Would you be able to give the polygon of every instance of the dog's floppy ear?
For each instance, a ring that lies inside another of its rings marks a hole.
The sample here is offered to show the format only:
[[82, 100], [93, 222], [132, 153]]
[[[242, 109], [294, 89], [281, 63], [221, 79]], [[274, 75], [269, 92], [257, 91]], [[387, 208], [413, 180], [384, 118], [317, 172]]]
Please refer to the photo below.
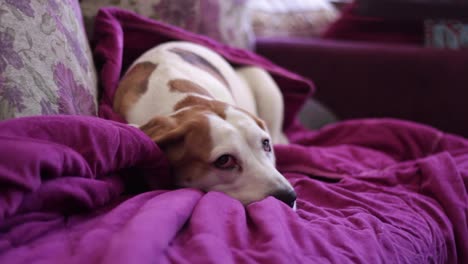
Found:
[[178, 140], [183, 136], [185, 128], [179, 124], [176, 119], [172, 117], [162, 116], [157, 116], [141, 127], [140, 128], [143, 132], [149, 136], [153, 141], [161, 147], [171, 142]]

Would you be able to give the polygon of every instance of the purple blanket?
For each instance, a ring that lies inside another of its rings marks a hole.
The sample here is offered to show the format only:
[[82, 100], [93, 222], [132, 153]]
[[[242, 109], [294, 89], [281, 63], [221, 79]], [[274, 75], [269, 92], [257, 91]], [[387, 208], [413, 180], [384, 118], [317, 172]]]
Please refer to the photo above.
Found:
[[307, 131], [297, 124], [295, 114], [312, 89], [309, 82], [249, 53], [231, 49], [205, 39], [117, 9], [102, 10], [96, 21], [96, 57], [103, 87], [101, 116], [108, 119], [119, 120], [109, 107], [117, 81], [132, 59], [154, 44], [172, 39], [183, 39], [203, 43], [214, 48], [235, 64], [244, 63], [262, 65], [272, 73], [284, 92], [287, 109], [285, 127], [293, 144], [275, 147], [279, 169], [292, 183], [298, 195], [296, 213], [281, 202], [271, 197], [244, 207], [236, 200], [217, 192], [204, 193], [191, 189], [149, 191], [136, 195], [124, 195], [124, 182], [141, 180], [145, 174], [163, 180], [170, 177], [168, 165], [161, 151], [139, 130], [120, 123], [100, 118], [62, 116], [24, 118], [0, 122], [0, 263], [316, 263], [466, 263], [468, 259], [467, 197], [468, 175], [468, 140], [413, 123], [386, 119], [343, 122], [318, 131]]

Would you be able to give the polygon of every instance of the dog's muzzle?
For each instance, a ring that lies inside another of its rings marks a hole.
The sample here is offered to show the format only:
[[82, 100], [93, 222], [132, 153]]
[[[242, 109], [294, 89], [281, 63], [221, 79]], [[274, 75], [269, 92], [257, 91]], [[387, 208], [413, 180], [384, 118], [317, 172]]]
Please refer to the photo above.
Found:
[[280, 190], [282, 191], [278, 191], [272, 194], [272, 196], [281, 201], [285, 203], [292, 208], [294, 207], [297, 196], [295, 192], [292, 190]]

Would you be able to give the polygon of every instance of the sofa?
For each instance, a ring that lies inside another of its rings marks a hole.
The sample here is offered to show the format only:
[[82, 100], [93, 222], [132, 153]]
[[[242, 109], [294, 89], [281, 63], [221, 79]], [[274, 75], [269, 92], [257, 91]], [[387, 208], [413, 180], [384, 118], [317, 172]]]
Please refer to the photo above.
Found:
[[417, 1], [372, 1], [360, 0], [344, 8], [341, 16], [318, 37], [313, 38], [309, 37], [265, 37], [256, 40], [256, 52], [278, 64], [313, 80], [317, 88], [314, 98], [331, 110], [336, 119], [376, 118], [389, 117], [415, 121], [433, 126], [439, 129], [466, 137], [468, 136], [468, 112], [466, 106], [468, 75], [464, 74], [468, 66], [468, 53], [466, 48], [457, 50], [446, 48], [429, 47], [426, 38], [430, 38], [430, 28], [424, 25], [433, 21], [462, 21], [468, 9], [464, 3], [459, 1], [433, 1], [429, 0]]
[[[298, 114], [317, 88], [317, 83], [248, 50], [233, 47], [209, 37], [118, 7], [102, 7], [94, 19], [93, 38], [89, 43], [77, 0], [19, 1], [6, 0], [0, 4], [0, 111], [3, 119], [0, 123], [0, 263], [385, 263], [465, 263], [468, 259], [467, 189], [468, 177], [468, 139], [423, 124], [389, 118], [376, 118], [340, 121], [312, 130], [299, 123]], [[233, 65], [256, 65], [268, 71], [280, 87], [285, 103], [284, 130], [291, 143], [274, 146], [277, 168], [292, 185], [298, 196], [295, 210], [271, 196], [246, 206], [223, 193], [173, 187], [171, 167], [159, 146], [137, 128], [128, 125], [112, 108], [113, 97], [119, 81], [133, 60], [151, 47], [172, 40], [191, 41], [212, 48]], [[152, 178], [153, 188], [149, 189], [144, 179]]]

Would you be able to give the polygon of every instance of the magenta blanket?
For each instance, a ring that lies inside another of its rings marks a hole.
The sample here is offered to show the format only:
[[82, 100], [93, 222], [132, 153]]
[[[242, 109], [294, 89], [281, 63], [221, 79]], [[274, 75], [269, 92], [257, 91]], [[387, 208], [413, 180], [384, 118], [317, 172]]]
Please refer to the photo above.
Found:
[[121, 123], [100, 118], [63, 116], [21, 118], [0, 123], [0, 263], [316, 263], [466, 263], [468, 259], [467, 197], [468, 175], [468, 140], [417, 124], [388, 119], [341, 122], [318, 131], [307, 131], [296, 124], [295, 114], [312, 89], [309, 82], [249, 53], [231, 49], [199, 37], [117, 9], [107, 9], [100, 12], [96, 22], [96, 56], [103, 89], [100, 114], [107, 119], [120, 120], [109, 107], [119, 76], [136, 56], [156, 43], [172, 39], [183, 39], [201, 42], [215, 48], [233, 63], [259, 64], [273, 73], [283, 91], [288, 109], [286, 126], [292, 145], [275, 147], [279, 169], [292, 183], [298, 195], [296, 213], [281, 202], [271, 197], [244, 207], [236, 200], [217, 192], [204, 193], [191, 189], [149, 191], [136, 195], [124, 195], [124, 180], [137, 181], [145, 175], [163, 179], [169, 177], [168, 165], [160, 149], [138, 130]]

